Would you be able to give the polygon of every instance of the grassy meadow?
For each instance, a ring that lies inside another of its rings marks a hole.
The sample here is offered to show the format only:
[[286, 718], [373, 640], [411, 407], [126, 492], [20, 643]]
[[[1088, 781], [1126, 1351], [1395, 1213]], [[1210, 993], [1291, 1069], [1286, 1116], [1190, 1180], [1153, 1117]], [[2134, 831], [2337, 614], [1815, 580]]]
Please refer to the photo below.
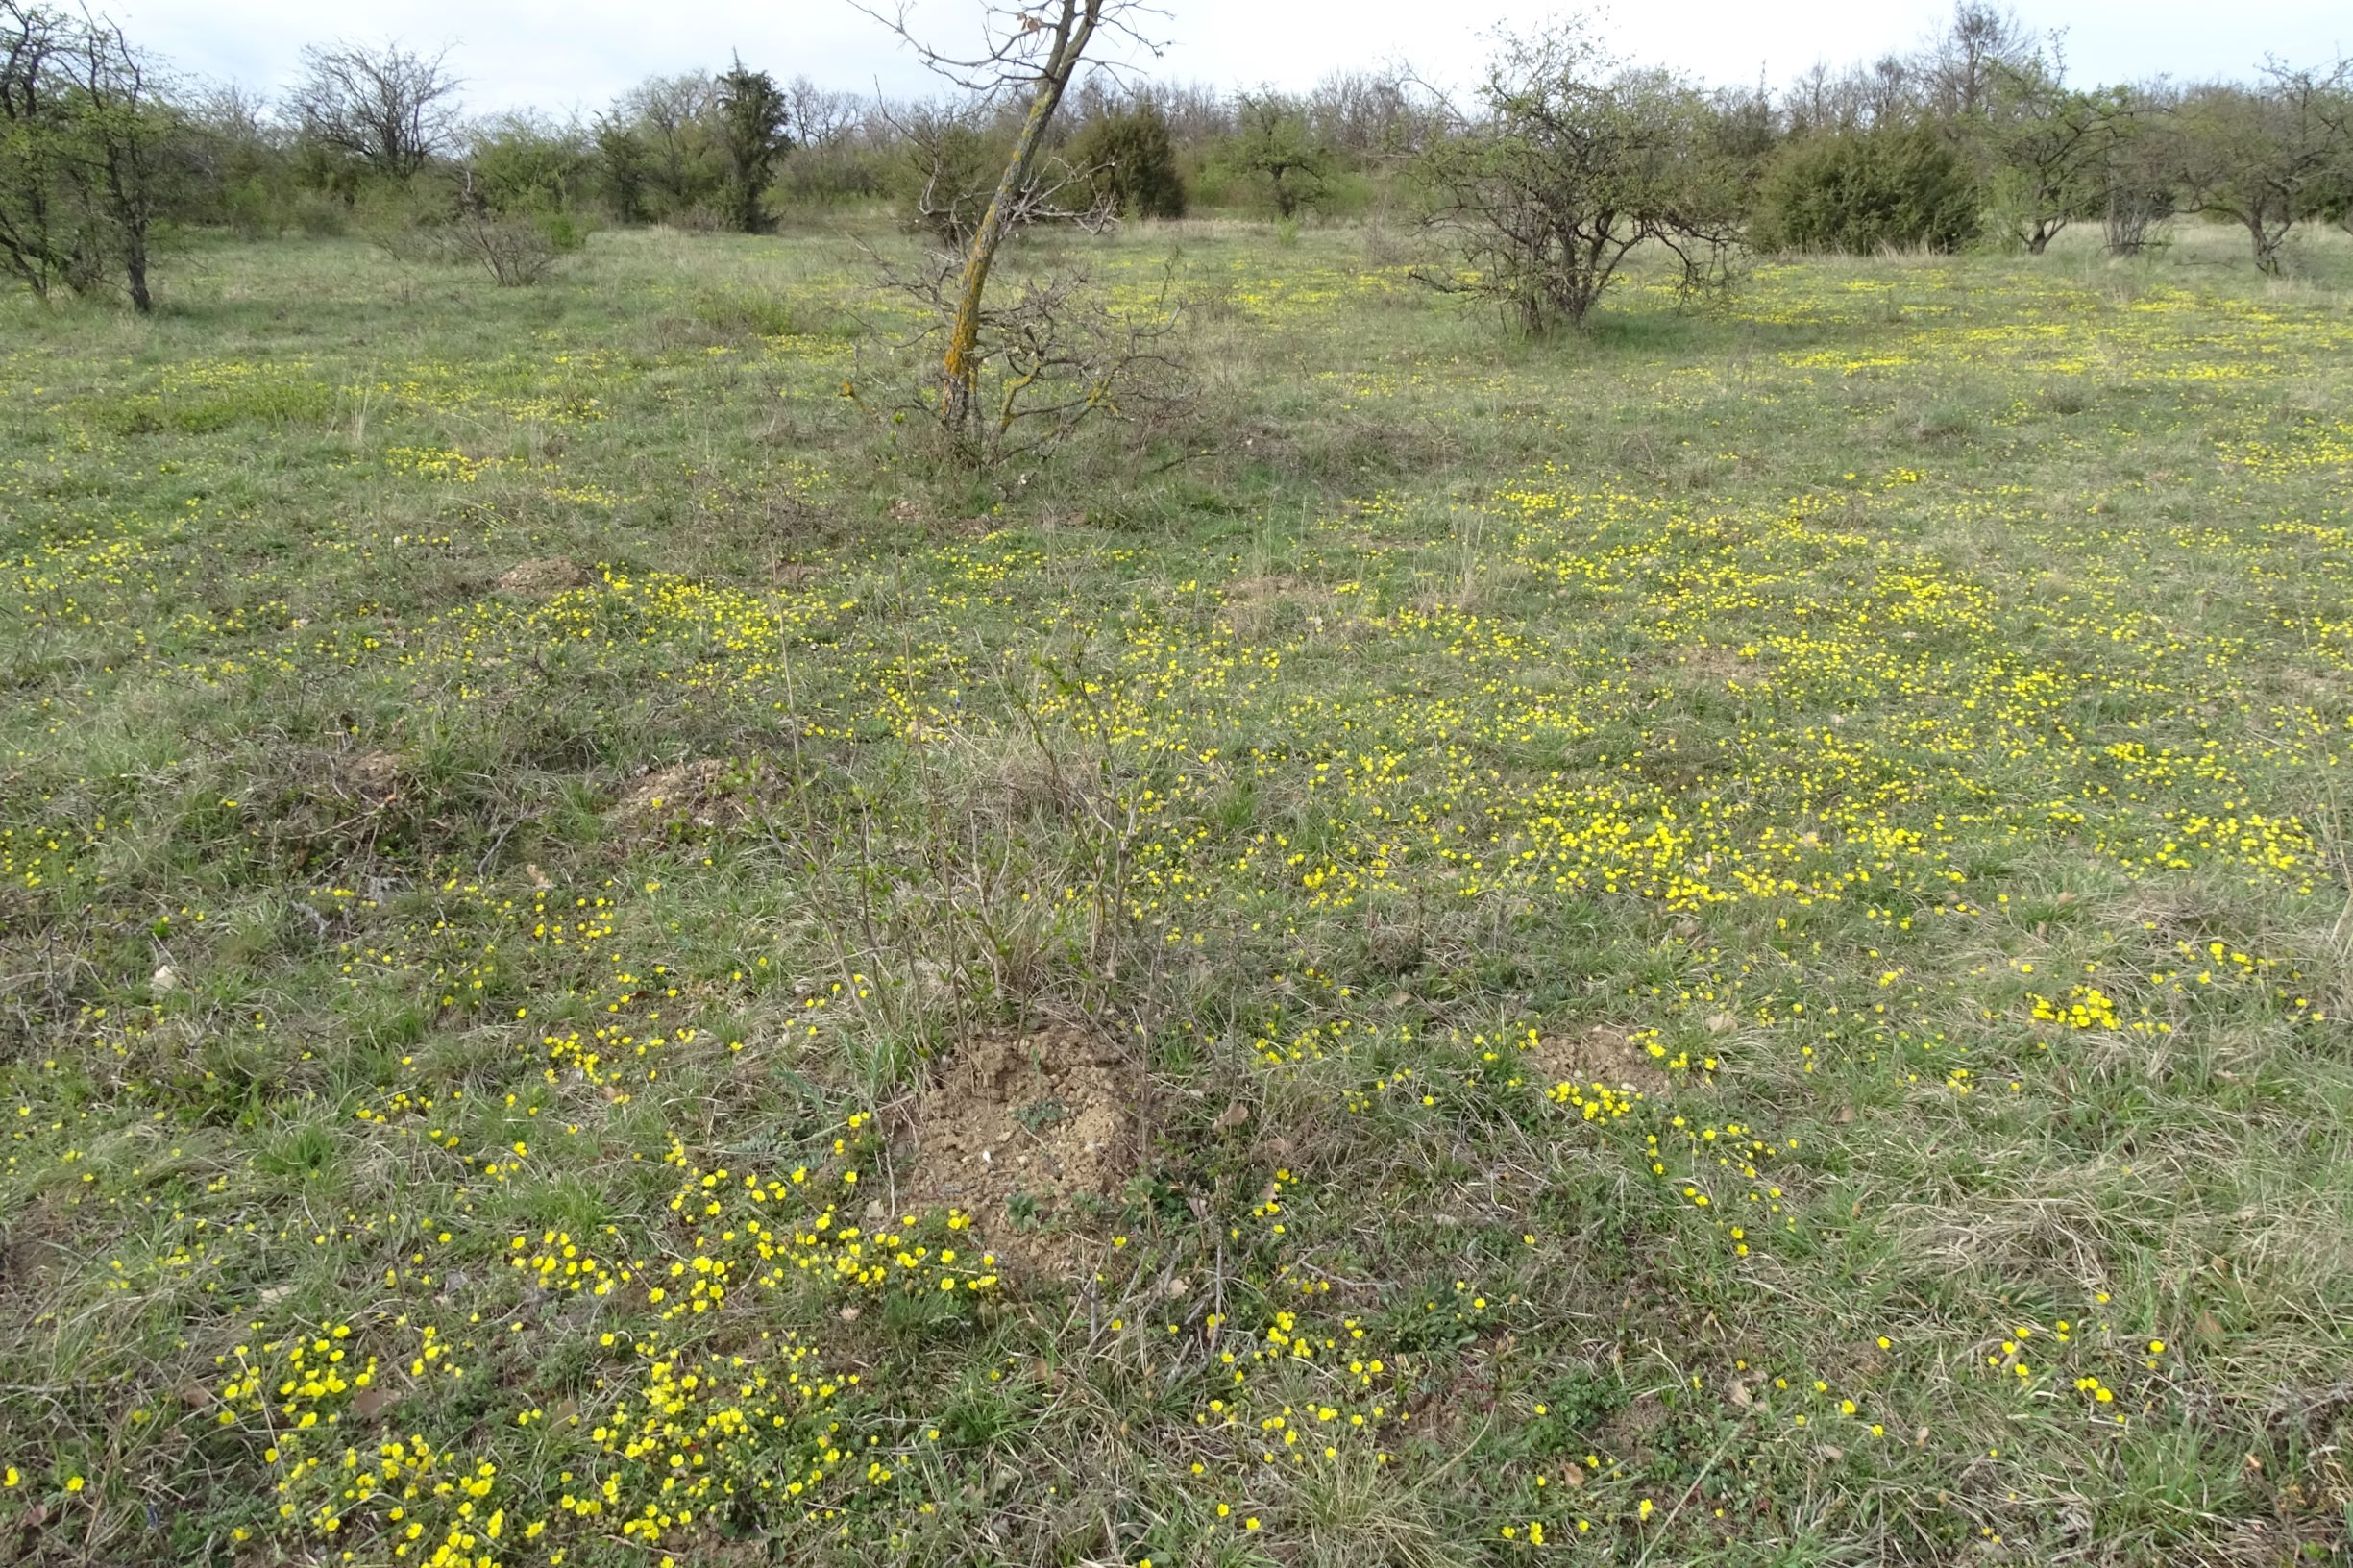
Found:
[[738, 1564], [2301, 1563], [2353, 1552], [2353, 244], [2315, 235], [2291, 281], [2259, 280], [2220, 231], [2128, 264], [2070, 242], [2046, 257], [1761, 263], [1728, 303], [1687, 311], [1646, 272], [1578, 339], [1532, 344], [1409, 280], [1379, 232], [1192, 224], [1078, 243], [1125, 299], [1175, 279], [1199, 409], [980, 477], [942, 464], [891, 403], [916, 373], [856, 236], [604, 233], [550, 285], [516, 291], [337, 240], [199, 246], [172, 262], [156, 319], [0, 301], [0, 1559], [15, 1562], [725, 1568]]

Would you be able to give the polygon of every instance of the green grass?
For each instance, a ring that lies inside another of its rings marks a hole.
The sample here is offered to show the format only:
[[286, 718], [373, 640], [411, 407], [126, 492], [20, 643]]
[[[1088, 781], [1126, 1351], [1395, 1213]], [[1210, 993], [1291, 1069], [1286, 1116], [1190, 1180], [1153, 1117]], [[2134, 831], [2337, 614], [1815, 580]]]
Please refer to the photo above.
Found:
[[[1426, 1563], [2245, 1562], [2330, 1561], [2352, 1548], [2353, 1109], [2346, 759], [2353, 747], [2353, 257], [2316, 237], [2292, 282], [2259, 281], [2218, 233], [2128, 266], [2091, 254], [1761, 266], [1728, 307], [1687, 315], [1645, 274], [1582, 339], [1532, 345], [1371, 263], [1359, 233], [1196, 224], [1066, 249], [1140, 291], [1177, 245], [1200, 411], [1092, 436], [1047, 466], [963, 476], [888, 410], [914, 375], [850, 236], [746, 241], [605, 233], [550, 286], [515, 292], [331, 242], [193, 250], [153, 321], [9, 302], [0, 380], [5, 760], [0, 762], [0, 1557], [40, 1563]], [[944, 1165], [956, 1128], [997, 1163]]]

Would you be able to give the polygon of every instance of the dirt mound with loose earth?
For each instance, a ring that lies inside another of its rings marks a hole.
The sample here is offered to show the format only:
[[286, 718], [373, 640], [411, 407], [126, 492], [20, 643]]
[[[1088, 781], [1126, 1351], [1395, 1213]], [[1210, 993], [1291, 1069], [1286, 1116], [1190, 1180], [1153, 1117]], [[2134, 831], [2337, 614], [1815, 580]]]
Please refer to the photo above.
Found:
[[912, 1163], [901, 1174], [901, 1203], [956, 1207], [972, 1215], [983, 1240], [1013, 1269], [1081, 1278], [1091, 1273], [1101, 1243], [1095, 1232], [1135, 1165], [1138, 1145], [1130, 1076], [1108, 1047], [1077, 1028], [1051, 1027], [1027, 1034], [986, 1037], [968, 1042], [915, 1106], [907, 1136]]
[[502, 591], [518, 593], [546, 594], [588, 586], [596, 580], [593, 574], [571, 560], [559, 557], [527, 559], [516, 563], [497, 579], [497, 587]]
[[650, 771], [633, 781], [608, 815], [617, 821], [643, 827], [683, 820], [702, 827], [714, 827], [742, 815], [742, 803], [723, 788], [728, 766], [721, 760], [705, 758]]
[[1617, 1090], [1634, 1090], [1651, 1096], [1664, 1092], [1669, 1087], [1668, 1076], [1644, 1046], [1631, 1040], [1623, 1030], [1608, 1026], [1597, 1026], [1579, 1033], [1546, 1035], [1527, 1054], [1531, 1068], [1546, 1088], [1564, 1081], [1584, 1085], [1599, 1083]]
[[383, 803], [397, 794], [404, 760], [396, 752], [377, 750], [338, 756], [333, 765], [335, 780], [345, 793], [376, 804]]

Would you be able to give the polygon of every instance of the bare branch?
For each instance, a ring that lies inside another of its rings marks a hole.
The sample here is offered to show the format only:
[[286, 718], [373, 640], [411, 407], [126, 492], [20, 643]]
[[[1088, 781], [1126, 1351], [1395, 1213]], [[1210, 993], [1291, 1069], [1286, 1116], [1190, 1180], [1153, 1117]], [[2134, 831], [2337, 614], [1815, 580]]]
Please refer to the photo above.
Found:
[[[957, 51], [929, 44], [916, 32], [912, 6], [903, 0], [888, 9], [866, 0], [851, 0], [852, 7], [898, 36], [925, 68], [961, 89], [989, 100], [1024, 91], [1047, 69], [1061, 41], [1066, 42], [1068, 23], [1061, 19], [1073, 9], [1060, 0], [1035, 5], [987, 4], [980, 9], [978, 42], [968, 50]], [[1098, 0], [1083, 7], [1090, 32], [1123, 39], [1134, 49], [1157, 60], [1167, 45], [1150, 19], [1166, 22], [1169, 12], [1143, 0]], [[1136, 68], [1135, 61], [1090, 58], [1089, 67], [1119, 79]]]
[[285, 106], [306, 135], [396, 177], [406, 177], [452, 145], [459, 128], [461, 80], [447, 70], [448, 45], [429, 56], [409, 51], [395, 41], [377, 47], [340, 43], [331, 47], [308, 46], [302, 53], [307, 76], [285, 95]]

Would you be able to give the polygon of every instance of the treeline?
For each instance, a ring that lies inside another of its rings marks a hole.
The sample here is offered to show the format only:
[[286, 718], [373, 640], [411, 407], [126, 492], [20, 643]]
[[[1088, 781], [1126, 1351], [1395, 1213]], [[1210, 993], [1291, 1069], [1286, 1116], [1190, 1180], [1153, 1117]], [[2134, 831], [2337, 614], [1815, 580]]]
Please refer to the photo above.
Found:
[[[599, 224], [666, 224], [689, 231], [759, 233], [799, 214], [882, 208], [950, 241], [965, 233], [992, 193], [1013, 128], [1002, 108], [955, 101], [882, 102], [732, 60], [721, 70], [651, 77], [587, 117], [467, 112], [457, 61], [396, 46], [316, 45], [274, 95], [182, 81], [104, 21], [19, 0], [0, 0], [0, 265], [36, 292], [119, 290], [144, 308], [148, 253], [174, 229], [216, 227], [249, 237], [360, 231], [394, 248], [474, 254], [507, 282], [526, 282]], [[2167, 216], [2202, 212], [2243, 227], [2258, 267], [2278, 271], [2286, 236], [2305, 222], [2353, 223], [2353, 70], [2271, 61], [2245, 80], [2085, 85], [2070, 79], [2060, 36], [2036, 31], [2007, 11], [1969, 0], [1917, 51], [1844, 67], [1818, 65], [1784, 86], [1703, 90], [1663, 70], [1680, 126], [1658, 140], [1723, 194], [1751, 245], [1790, 252], [2003, 246], [2038, 253], [2070, 225], [2096, 223], [2112, 252], [2136, 253]], [[1339, 71], [1305, 93], [1153, 83], [1082, 86], [1065, 107], [1033, 211], [1086, 222], [1213, 211], [1273, 216], [1428, 215], [1434, 170], [1494, 112], [1491, 93], [1459, 110], [1404, 71]]]

